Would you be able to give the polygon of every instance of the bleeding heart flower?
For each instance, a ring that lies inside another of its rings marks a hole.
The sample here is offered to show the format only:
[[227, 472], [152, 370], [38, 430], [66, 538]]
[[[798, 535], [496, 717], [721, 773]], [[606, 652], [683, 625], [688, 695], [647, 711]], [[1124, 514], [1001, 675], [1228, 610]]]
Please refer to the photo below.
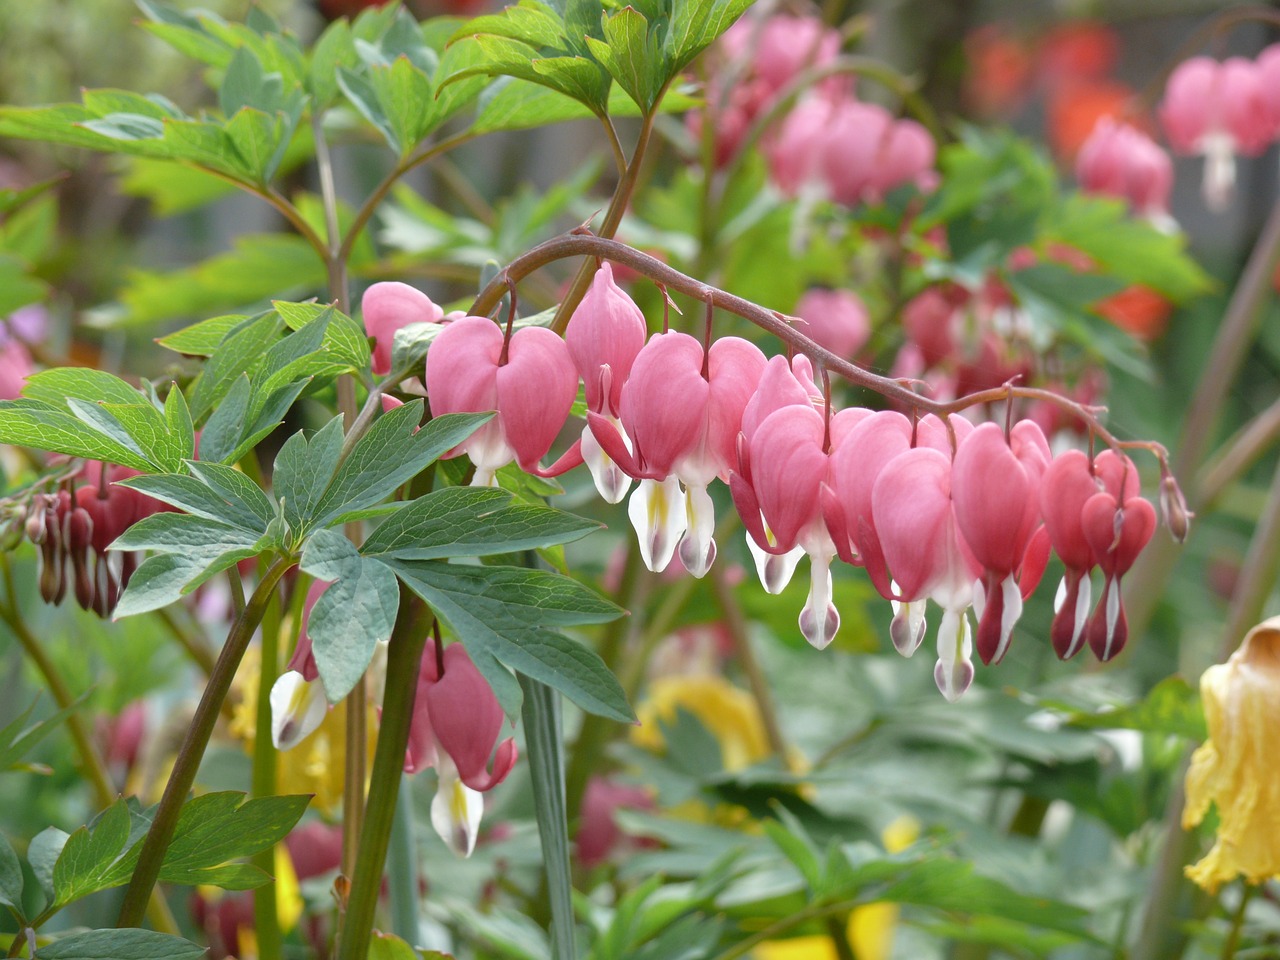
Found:
[[1001, 427], [991, 422], [978, 426], [958, 447], [953, 467], [952, 490], [959, 531], [985, 572], [975, 588], [974, 605], [979, 617], [976, 646], [984, 663], [999, 662], [1005, 653], [1024, 601], [1038, 582], [1048, 559], [1049, 538], [1040, 526], [1039, 487], [1052, 455], [1041, 430], [1033, 421], [1023, 420], [1014, 425], [1007, 440]]
[[372, 352], [372, 371], [377, 377], [390, 374], [394, 333], [411, 324], [424, 322], [439, 323], [444, 317], [444, 311], [416, 288], [400, 282], [378, 282], [369, 287], [362, 296], [362, 312], [366, 333], [375, 340]]
[[469, 856], [475, 844], [483, 808], [482, 794], [502, 782], [514, 766], [518, 753], [513, 737], [498, 743], [505, 717], [492, 689], [460, 643], [453, 643], [440, 652], [432, 639], [427, 641], [423, 655], [406, 754], [405, 771], [411, 774], [432, 765], [437, 771], [438, 785], [431, 812], [433, 827], [457, 854]]
[[272, 721], [272, 740], [277, 749], [285, 751], [299, 744], [322, 724], [329, 709], [329, 704], [322, 684], [318, 682], [319, 675], [308, 630], [311, 611], [321, 595], [331, 586], [331, 582], [318, 580], [312, 583], [305, 598], [297, 644], [285, 669], [273, 684], [270, 694]]
[[682, 562], [694, 576], [704, 576], [715, 558], [714, 508], [706, 487], [716, 477], [727, 478], [736, 458], [736, 443], [744, 410], [766, 366], [764, 355], [750, 342], [732, 337], [717, 339], [708, 352], [688, 334], [672, 332], [653, 335], [637, 357], [620, 399], [620, 422], [632, 448], [606, 416], [589, 411], [588, 424], [605, 453], [641, 484], [630, 499], [628, 513], [639, 537], [642, 557], [650, 570], [661, 573], [679, 548]]
[[808, 598], [799, 619], [802, 635], [819, 650], [829, 645], [839, 627], [840, 617], [831, 599], [832, 582], [829, 567], [836, 550], [823, 521], [819, 493], [828, 473], [827, 431], [823, 416], [807, 403], [787, 405], [770, 414], [754, 431], [747, 452], [751, 480], [734, 473], [729, 480], [735, 503], [751, 538], [765, 552], [781, 556], [799, 547], [811, 557], [811, 583]]
[[526, 327], [514, 332], [504, 349], [504, 334], [494, 323], [483, 317], [465, 317], [447, 325], [433, 341], [426, 360], [426, 386], [433, 415], [495, 411], [497, 415], [445, 456], [452, 457], [466, 452], [476, 467], [472, 486], [493, 485], [495, 471], [515, 459], [524, 471], [541, 476], [556, 475], [582, 462], [577, 445], [548, 469], [539, 465], [564, 425], [577, 392], [578, 376], [565, 342], [548, 328]]
[[861, 300], [852, 291], [815, 289], [807, 291], [797, 305], [794, 313], [805, 322], [799, 329], [820, 345], [842, 357], [851, 359], [862, 349], [870, 335], [870, 323], [866, 309]]
[[1179, 65], [1169, 77], [1159, 111], [1160, 119], [1171, 146], [1179, 154], [1202, 154], [1206, 161], [1203, 187], [1206, 204], [1213, 210], [1222, 210], [1231, 199], [1235, 178], [1235, 156], [1238, 152], [1254, 157], [1263, 151], [1274, 135], [1274, 127], [1269, 115], [1261, 71], [1253, 61], [1238, 57], [1219, 62], [1203, 56], [1188, 59]]
[[1136, 214], [1164, 227], [1174, 227], [1168, 207], [1173, 181], [1172, 163], [1167, 153], [1143, 132], [1134, 127], [1107, 116], [1099, 119], [1092, 133], [1081, 148], [1076, 161], [1076, 176], [1083, 190], [1125, 200]]
[[[606, 262], [601, 265], [581, 303], [575, 311], [566, 330], [565, 339], [569, 352], [584, 383], [588, 409], [611, 420], [616, 428], [620, 428], [621, 393], [636, 357], [645, 344], [646, 326], [643, 314], [631, 298], [614, 281], [611, 264]], [[582, 433], [582, 454], [600, 494], [609, 503], [619, 503], [630, 487], [630, 477], [607, 456], [586, 424]]]
[[1093, 551], [1095, 560], [1105, 577], [1103, 594], [1088, 627], [1088, 639], [1093, 652], [1103, 662], [1118, 654], [1127, 640], [1128, 628], [1121, 595], [1121, 580], [1152, 536], [1156, 523], [1155, 508], [1137, 494], [1136, 472], [1127, 458], [1115, 457], [1110, 461], [1109, 476], [1103, 479], [1103, 490], [1095, 494], [1084, 504], [1081, 523], [1085, 537]]

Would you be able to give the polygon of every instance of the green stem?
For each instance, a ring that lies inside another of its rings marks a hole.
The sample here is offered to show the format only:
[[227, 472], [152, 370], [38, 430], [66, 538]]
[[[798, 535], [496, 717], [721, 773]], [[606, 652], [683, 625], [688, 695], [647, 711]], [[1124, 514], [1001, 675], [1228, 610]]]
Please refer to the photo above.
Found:
[[824, 920], [827, 932], [838, 960], [859, 960], [854, 954], [848, 938], [847, 921], [837, 915], [830, 915]]
[[562, 726], [559, 694], [545, 684], [520, 674], [518, 678], [524, 695], [522, 710], [528, 763], [530, 767], [535, 809], [543, 858], [544, 873], [550, 908], [550, 933], [553, 960], [575, 960], [576, 955], [568, 831], [566, 813]]
[[424, 605], [406, 591], [402, 591], [400, 608], [389, 645], [382, 718], [377, 741], [365, 815], [359, 844], [360, 856], [356, 862], [336, 956], [338, 960], [365, 960], [371, 938], [405, 758], [421, 660], [430, 621], [423, 623]]
[[234, 622], [179, 750], [172, 772], [141, 850], [138, 862], [126, 891], [117, 927], [134, 927], [140, 924], [178, 821], [182, 807], [193, 784], [201, 761], [242, 657], [274, 594], [276, 585], [284, 574], [296, 562], [293, 558], [281, 557], [268, 569], [243, 611]]
[[1220, 955], [1220, 960], [1233, 960], [1238, 948], [1248, 905], [1255, 890], [1255, 885], [1244, 882], [1239, 903], [1232, 916], [1229, 932]]
[[[644, 116], [632, 157], [620, 179], [597, 235], [602, 238], [613, 238], [624, 216], [636, 184], [652, 135], [654, 122], [658, 112], [658, 107], [665, 92], [665, 86], [656, 99], [654, 108]], [[568, 292], [559, 306], [551, 328], [562, 335], [574, 311], [587, 291], [596, 270], [596, 263], [588, 258], [581, 266]]]
[[[273, 742], [270, 692], [279, 671], [279, 641], [281, 629], [280, 603], [269, 603], [262, 620], [259, 679], [257, 693], [251, 788], [254, 797], [273, 797], [277, 791], [277, 752]], [[254, 921], [260, 960], [281, 960], [284, 940], [280, 929], [277, 889], [273, 881], [253, 890]], [[275, 876], [275, 846], [261, 851], [253, 857], [253, 863], [271, 876]]]
[[402, 775], [401, 789], [396, 803], [387, 862], [387, 870], [392, 932], [409, 944], [416, 944], [419, 936], [418, 899], [420, 886], [416, 854], [417, 849], [412, 797], [407, 775]]

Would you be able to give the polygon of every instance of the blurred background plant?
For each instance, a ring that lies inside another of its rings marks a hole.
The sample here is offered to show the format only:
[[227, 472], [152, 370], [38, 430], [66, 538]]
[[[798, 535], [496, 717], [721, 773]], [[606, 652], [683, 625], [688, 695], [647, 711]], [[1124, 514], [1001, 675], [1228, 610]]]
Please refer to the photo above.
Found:
[[[1280, 437], [1280, 313], [1273, 287], [1280, 242], [1274, 125], [1236, 168], [1234, 191], [1216, 212], [1201, 199], [1201, 159], [1163, 153], [1128, 180], [1089, 167], [1104, 117], [1165, 143], [1156, 109], [1173, 66], [1193, 54], [1257, 58], [1278, 31], [1274, 12], [1223, 4], [833, 3], [817, 9], [758, 5], [665, 90], [613, 90], [604, 126], [582, 105], [493, 65], [445, 87], [447, 39], [484, 4], [361, 11], [368, 3], [219, 2], [199, 11], [98, 0], [92, 3], [0, 5], [0, 131], [0, 315], [7, 315], [1, 388], [12, 399], [27, 372], [64, 363], [190, 386], [208, 352], [209, 318], [253, 316], [276, 300], [332, 300], [354, 317], [361, 291], [379, 280], [409, 281], [447, 309], [467, 309], [495, 268], [584, 220], [686, 273], [806, 322], [802, 332], [866, 369], [923, 382], [942, 400], [1020, 379], [1108, 409], [1112, 433], [1165, 443], [1198, 524], [1184, 547], [1160, 533], [1125, 583], [1131, 640], [1107, 665], [1052, 656], [1048, 587], [1030, 599], [1009, 656], [954, 705], [939, 698], [927, 665], [898, 657], [889, 638], [890, 609], [863, 576], [842, 568], [833, 582], [842, 628], [825, 654], [811, 650], [795, 627], [806, 589], [797, 582], [771, 597], [758, 584], [726, 491], [717, 491], [719, 560], [705, 579], [644, 569], [620, 508], [601, 504], [584, 470], [547, 483], [504, 470], [504, 487], [602, 520], [610, 530], [541, 556], [631, 611], [632, 617], [576, 631], [617, 675], [643, 725], [632, 728], [566, 707], [566, 810], [573, 829], [576, 941], [595, 960], [698, 958], [1265, 957], [1278, 948], [1280, 920], [1270, 882], [1201, 893], [1182, 874], [1213, 844], [1214, 820], [1183, 833], [1181, 777], [1190, 748], [1207, 737], [1195, 679], [1272, 609], [1280, 546], [1276, 442]], [[6, 657], [0, 738], [0, 829], [26, 861], [19, 914], [38, 912], [48, 826], [74, 830], [123, 794], [156, 802], [236, 606], [236, 589], [217, 577], [171, 608], [117, 621], [40, 602], [35, 547], [23, 544], [5, 559], [0, 656]], [[471, 958], [561, 956], [565, 946], [545, 932], [554, 896], [543, 877], [529, 764], [489, 792], [475, 854], [460, 861], [431, 830], [434, 773], [404, 782], [378, 925], [415, 947]], [[316, 794], [302, 827], [254, 854], [275, 876], [277, 943], [247, 896], [208, 889], [169, 898], [177, 931], [230, 956], [331, 956], [346, 884], [339, 878], [347, 705], [276, 770], [279, 792]], [[80, 99], [79, 87], [159, 92], [189, 117], [232, 115], [294, 66], [248, 38], [293, 35], [307, 48], [342, 16], [359, 17], [342, 78], [302, 74], [327, 107], [289, 129], [271, 171], [240, 176], [146, 154], [149, 137], [119, 120], [142, 105], [102, 96], [62, 141], [20, 108]], [[253, 781], [264, 655], [253, 646], [196, 780], [198, 793], [246, 789]], [[702, 306], [614, 265], [649, 324], [701, 334]], [[340, 400], [329, 386], [306, 394], [243, 466], [267, 474], [286, 435], [323, 425]], [[520, 285], [522, 315], [570, 304], [586, 290], [558, 263]], [[108, 893], [71, 904], [48, 929], [110, 926], [119, 903]], [[29, 481], [67, 467], [6, 446], [3, 465], [14, 504]], [[1083, 426], [1048, 406], [1018, 402], [1057, 446], [1087, 444]], [[290, 580], [287, 604], [266, 621], [287, 654], [300, 629], [301, 591]], [[400, 101], [369, 83], [403, 54], [418, 86]], [[772, 335], [728, 316], [716, 326], [779, 353]], [[413, 956], [402, 943], [378, 935], [369, 957]], [[446, 117], [438, 89], [478, 99]], [[419, 165], [412, 148], [422, 139], [451, 147]], [[1154, 498], [1163, 478], [1145, 461], [1143, 489]], [[231, 50], [249, 48], [257, 66], [231, 65]], [[838, 403], [874, 401], [836, 384]], [[1003, 419], [1003, 401], [974, 415]], [[464, 479], [449, 461], [441, 483]]]

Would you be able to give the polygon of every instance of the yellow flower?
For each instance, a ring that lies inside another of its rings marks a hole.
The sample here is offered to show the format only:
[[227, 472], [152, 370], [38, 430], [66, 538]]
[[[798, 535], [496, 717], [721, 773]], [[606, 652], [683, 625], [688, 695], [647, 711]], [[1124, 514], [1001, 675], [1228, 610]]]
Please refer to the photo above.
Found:
[[1280, 767], [1275, 761], [1280, 752], [1280, 616], [1254, 627], [1226, 663], [1210, 667], [1201, 678], [1201, 693], [1210, 738], [1194, 753], [1186, 778], [1186, 804], [1183, 815], [1183, 828], [1193, 828], [1202, 821], [1211, 803], [1216, 804], [1220, 819], [1216, 842], [1206, 857], [1186, 870], [1187, 876], [1211, 894], [1241, 873], [1249, 883], [1259, 883], [1280, 873]]
[[638, 745], [654, 751], [661, 751], [665, 745], [660, 723], [673, 724], [680, 709], [692, 714], [719, 743], [725, 771], [740, 770], [769, 756], [771, 752], [759, 709], [750, 695], [721, 677], [713, 675], [676, 675], [656, 679], [649, 686], [649, 699], [640, 705], [637, 712], [641, 724], [632, 731], [632, 739]]
[[[855, 908], [850, 914], [846, 934], [856, 960], [885, 960], [890, 954], [899, 912], [897, 903], [878, 902]], [[816, 935], [762, 943], [753, 952], [753, 960], [838, 960], [838, 953], [829, 936]], [[919, 834], [920, 824], [912, 817], [904, 815], [891, 822], [880, 836], [888, 853], [899, 852], [914, 843]]]

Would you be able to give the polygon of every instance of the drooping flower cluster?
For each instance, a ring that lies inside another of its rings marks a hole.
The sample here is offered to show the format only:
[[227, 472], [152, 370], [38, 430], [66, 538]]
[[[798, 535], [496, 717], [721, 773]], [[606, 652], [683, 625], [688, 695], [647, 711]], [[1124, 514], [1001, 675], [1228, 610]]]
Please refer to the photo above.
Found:
[[1076, 157], [1076, 178], [1085, 192], [1105, 195], [1125, 200], [1135, 214], [1148, 220], [1162, 229], [1172, 229], [1176, 226], [1169, 215], [1169, 198], [1173, 184], [1172, 162], [1167, 153], [1144, 132], [1133, 126], [1108, 116], [1101, 118]]
[[830, 199], [847, 206], [876, 201], [900, 185], [912, 182], [927, 190], [934, 182], [935, 143], [929, 133], [915, 121], [897, 119], [883, 107], [855, 98], [851, 76], [830, 75], [805, 89], [794, 104], [795, 84], [803, 71], [831, 66], [842, 45], [839, 33], [815, 17], [775, 14], [740, 19], [718, 40], [704, 108], [689, 115], [688, 129], [699, 141], [707, 129], [714, 138], [713, 161], [723, 167], [736, 154], [755, 125], [774, 120], [774, 110], [785, 106], [785, 115], [766, 134], [766, 150], [774, 183], [787, 195]]
[[141, 559], [135, 551], [109, 551], [110, 545], [132, 525], [147, 516], [171, 508], [131, 488], [118, 485], [117, 481], [139, 475], [136, 470], [87, 460], [56, 492], [35, 495], [27, 509], [26, 537], [40, 549], [41, 565], [39, 584], [42, 597], [47, 603], [60, 604], [70, 588], [80, 606], [103, 617], [110, 616]]
[[[1054, 627], [1055, 650], [1064, 658], [1074, 655], [1086, 641], [1104, 661], [1120, 651], [1128, 634], [1118, 585], [1155, 529], [1155, 511], [1138, 493], [1137, 469], [1120, 453], [1052, 455], [1044, 433], [1034, 420], [976, 426], [954, 414], [947, 420], [859, 408], [831, 410], [805, 356], [766, 358], [756, 346], [733, 336], [702, 342], [682, 332], [657, 332], [641, 345], [644, 318], [604, 265], [568, 325], [568, 347], [547, 329], [529, 328], [507, 335], [491, 320], [475, 317], [454, 322], [433, 341], [427, 361], [428, 398], [434, 413], [498, 408], [494, 433], [525, 469], [545, 473], [538, 463], [564, 425], [579, 376], [587, 384], [588, 425], [579, 442], [602, 496], [616, 503], [637, 480], [628, 510], [646, 566], [659, 573], [676, 557], [693, 576], [705, 576], [716, 558], [714, 506], [707, 486], [717, 478], [728, 483], [766, 591], [778, 594], [787, 584], [804, 554], [810, 558], [810, 588], [798, 622], [803, 636], [818, 649], [831, 643], [841, 619], [832, 599], [831, 563], [837, 559], [865, 568], [878, 592], [893, 603], [892, 639], [902, 654], [912, 654], [924, 638], [926, 601], [942, 606], [935, 677], [944, 696], [956, 699], [973, 681], [972, 648], [986, 664], [1004, 658], [1024, 602], [1040, 581], [1053, 546], [1067, 567]], [[474, 440], [456, 450], [478, 457], [476, 483], [491, 478], [498, 439]], [[1102, 598], [1090, 619], [1089, 575], [1096, 566], [1102, 574]], [[525, 424], [513, 438], [511, 423]]]

